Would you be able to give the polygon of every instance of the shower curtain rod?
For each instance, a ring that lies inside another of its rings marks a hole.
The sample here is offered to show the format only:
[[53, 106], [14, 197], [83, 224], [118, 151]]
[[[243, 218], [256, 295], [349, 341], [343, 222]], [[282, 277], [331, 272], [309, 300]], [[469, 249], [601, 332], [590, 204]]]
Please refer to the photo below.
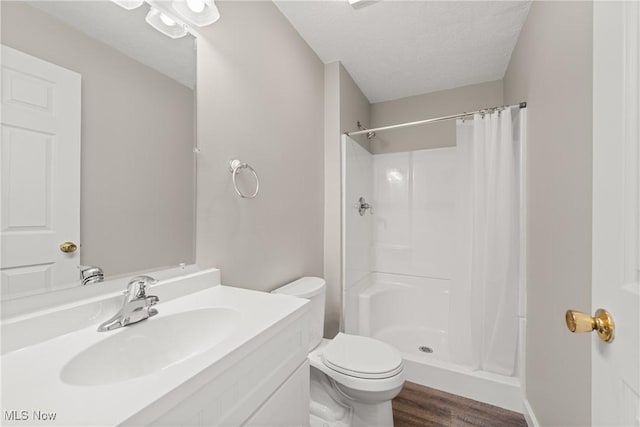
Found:
[[417, 125], [440, 121], [462, 118], [477, 114], [490, 112], [499, 109], [516, 107], [523, 108], [527, 107], [526, 101], [518, 104], [509, 105], [505, 106], [488, 108], [471, 112], [454, 115], [440, 117], [417, 121], [410, 122], [399, 124], [380, 127], [349, 132], [345, 132], [345, 135], [350, 136], [354, 136], [367, 133], [400, 128]]

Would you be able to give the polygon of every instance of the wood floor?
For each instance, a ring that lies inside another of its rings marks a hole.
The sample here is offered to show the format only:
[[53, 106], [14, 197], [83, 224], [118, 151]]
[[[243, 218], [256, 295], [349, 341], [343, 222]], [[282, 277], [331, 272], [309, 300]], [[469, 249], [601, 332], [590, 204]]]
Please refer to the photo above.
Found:
[[483, 403], [412, 383], [406, 382], [402, 391], [392, 402], [395, 427], [421, 427], [436, 426], [467, 427], [471, 426], [492, 427], [526, 427], [527, 425], [523, 416], [517, 413]]

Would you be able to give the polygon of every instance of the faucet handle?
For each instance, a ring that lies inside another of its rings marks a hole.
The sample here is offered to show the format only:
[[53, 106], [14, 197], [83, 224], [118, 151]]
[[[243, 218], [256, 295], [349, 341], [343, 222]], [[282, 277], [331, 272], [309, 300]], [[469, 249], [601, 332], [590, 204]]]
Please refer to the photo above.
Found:
[[82, 285], [86, 285], [95, 283], [99, 283], [104, 281], [104, 273], [102, 269], [98, 266], [86, 265], [80, 265], [76, 267], [80, 270], [80, 278]]
[[141, 276], [137, 276], [131, 279], [128, 284], [127, 289], [127, 293], [129, 294], [133, 293], [136, 298], [146, 298], [146, 291], [147, 287], [158, 283], [158, 280], [149, 276], [143, 275]]

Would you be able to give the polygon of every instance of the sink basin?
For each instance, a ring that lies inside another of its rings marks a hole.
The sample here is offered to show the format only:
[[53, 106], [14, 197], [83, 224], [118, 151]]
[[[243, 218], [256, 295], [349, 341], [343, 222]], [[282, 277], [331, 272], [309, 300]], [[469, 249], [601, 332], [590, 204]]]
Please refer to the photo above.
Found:
[[73, 357], [61, 370], [61, 380], [67, 384], [85, 386], [110, 384], [125, 381], [153, 373], [167, 368], [199, 354], [211, 348], [233, 333], [239, 323], [240, 313], [231, 308], [214, 307], [183, 312], [165, 316], [160, 315], [111, 332], [95, 332], [105, 334], [105, 338]]

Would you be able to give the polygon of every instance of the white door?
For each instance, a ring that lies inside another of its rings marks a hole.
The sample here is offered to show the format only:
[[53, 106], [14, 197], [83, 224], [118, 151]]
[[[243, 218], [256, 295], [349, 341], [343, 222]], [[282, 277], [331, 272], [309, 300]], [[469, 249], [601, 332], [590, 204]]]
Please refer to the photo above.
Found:
[[[80, 167], [81, 75], [2, 45], [1, 137], [0, 161], [1, 197], [1, 241], [0, 268], [3, 298], [17, 297], [44, 292], [78, 282], [80, 223]], [[73, 243], [61, 246], [65, 242]]]
[[615, 336], [613, 342], [605, 343], [593, 333], [592, 360], [592, 425], [597, 426], [640, 426], [640, 286], [639, 282], [640, 258], [640, 178], [639, 174], [640, 70], [638, 63], [640, 56], [640, 8], [638, 2], [594, 2], [594, 84], [593, 209], [592, 307], [594, 311], [600, 307], [609, 311], [615, 323]]

